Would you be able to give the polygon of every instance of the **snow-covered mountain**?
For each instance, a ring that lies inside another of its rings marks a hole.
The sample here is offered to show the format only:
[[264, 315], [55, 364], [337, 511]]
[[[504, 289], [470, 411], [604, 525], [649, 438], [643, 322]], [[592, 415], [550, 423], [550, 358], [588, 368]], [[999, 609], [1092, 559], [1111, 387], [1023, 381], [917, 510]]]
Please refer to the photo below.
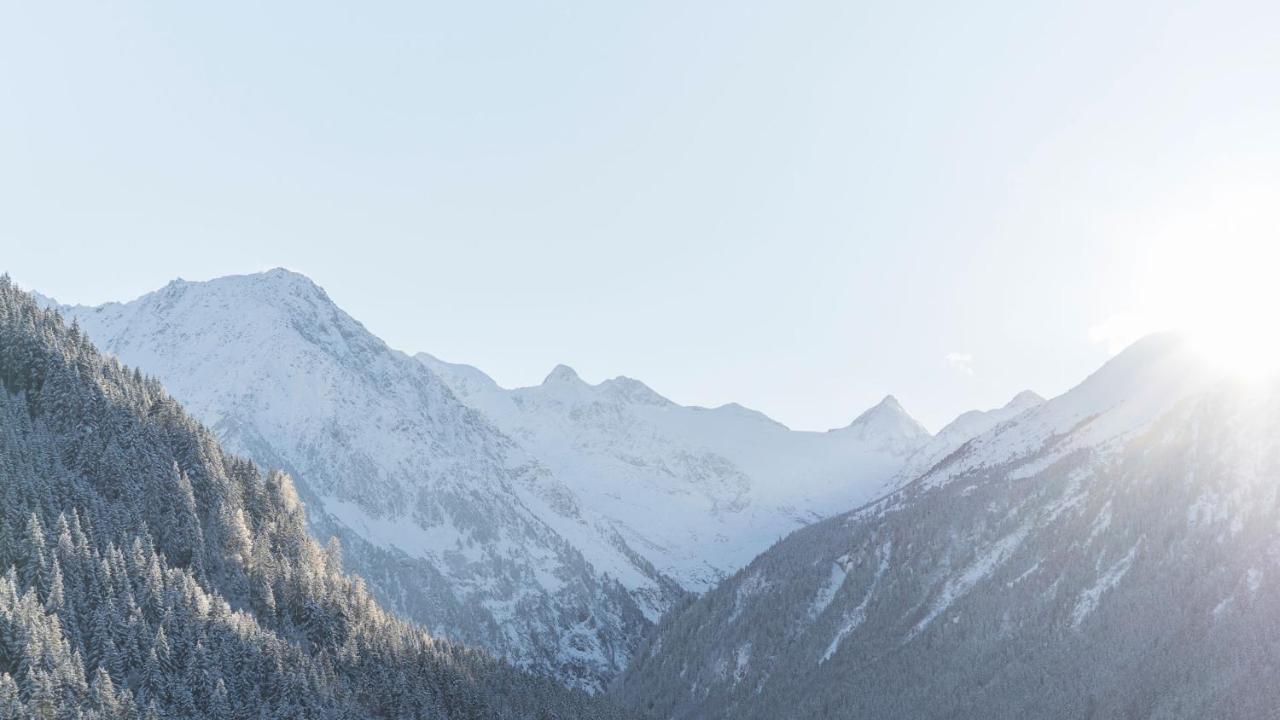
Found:
[[507, 390], [474, 367], [444, 362], [424, 353], [416, 357], [446, 382], [461, 400], [478, 410], [545, 464], [589, 512], [607, 520], [606, 532], [615, 532], [661, 572], [678, 580], [685, 588], [699, 593], [742, 566], [774, 542], [799, 527], [869, 501], [911, 456], [930, 442], [929, 434], [891, 395], [843, 428], [823, 433], [793, 431], [759, 413], [734, 404], [712, 409], [677, 405], [636, 380], [621, 376], [592, 386], [563, 364], [554, 369], [539, 386]]
[[160, 720], [307, 719], [489, 720], [547, 718], [601, 720], [637, 717], [601, 701], [512, 669], [482, 652], [431, 636], [379, 607], [358, 581], [341, 571], [339, 554], [309, 538], [303, 509], [289, 477], [228, 453], [155, 381], [101, 353], [83, 335], [0, 275], [0, 569], [0, 719]]
[[889, 481], [883, 489], [886, 492], [897, 489], [918, 477], [946, 458], [970, 440], [1009, 420], [1043, 404], [1045, 400], [1033, 391], [1027, 390], [1019, 393], [1003, 407], [985, 411], [979, 410], [967, 411], [945, 426], [910, 456], [904, 465]]
[[798, 531], [692, 604], [664, 620], [618, 686], [618, 697], [661, 718], [1269, 717], [1280, 702], [1280, 689], [1268, 678], [1280, 657], [1280, 543], [1280, 382], [1246, 385], [1213, 371], [1177, 336], [1151, 336], [1118, 355], [1076, 388], [1045, 403], [1025, 397], [984, 433], [959, 445], [890, 496]]
[[596, 691], [623, 666], [652, 618], [681, 592], [670, 580], [646, 567], [621, 538], [591, 546], [591, 563], [579, 552], [579, 538], [559, 533], [557, 528], [596, 538], [575, 497], [550, 471], [476, 412], [458, 402], [451, 391], [421, 363], [391, 349], [337, 307], [308, 278], [282, 270], [197, 283], [178, 281], [127, 304], [61, 308], [101, 347], [154, 375], [231, 449], [295, 475], [314, 532], [321, 538], [340, 537], [347, 567], [364, 577], [382, 601], [439, 634], [484, 647], [577, 687]]
[[557, 367], [539, 387], [504, 390], [480, 371], [422, 355], [416, 360], [388, 347], [340, 309], [310, 279], [284, 270], [203, 282], [178, 281], [129, 303], [59, 308], [103, 348], [155, 376], [230, 448], [294, 475], [318, 538], [340, 537], [347, 568], [361, 575], [384, 603], [440, 634], [489, 649], [574, 686], [597, 691], [625, 666], [645, 630], [688, 591], [702, 592], [794, 529], [870, 500], [913, 454], [928, 446], [929, 434], [890, 396], [845, 427], [825, 433], [794, 432], [758, 413], [735, 405], [712, 409], [681, 407], [627, 377], [589, 386], [567, 367]]

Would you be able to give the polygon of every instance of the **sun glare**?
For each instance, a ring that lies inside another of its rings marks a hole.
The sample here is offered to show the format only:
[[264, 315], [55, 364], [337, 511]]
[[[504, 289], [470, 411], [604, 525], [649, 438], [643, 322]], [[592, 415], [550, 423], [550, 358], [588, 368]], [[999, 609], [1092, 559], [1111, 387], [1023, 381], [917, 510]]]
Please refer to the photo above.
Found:
[[1134, 285], [1136, 307], [1094, 328], [1095, 339], [1111, 341], [1112, 349], [1149, 331], [1174, 330], [1184, 333], [1214, 365], [1250, 379], [1280, 375], [1280, 225], [1275, 216], [1279, 194], [1255, 191], [1218, 194], [1218, 199], [1192, 211], [1168, 213], [1157, 226], [1142, 228]]
[[1228, 370], [1250, 378], [1269, 375], [1280, 370], [1280, 241], [1241, 235], [1170, 244], [1161, 277], [1152, 288], [1153, 298], [1162, 306], [1158, 309], [1168, 327], [1185, 332], [1208, 359]]

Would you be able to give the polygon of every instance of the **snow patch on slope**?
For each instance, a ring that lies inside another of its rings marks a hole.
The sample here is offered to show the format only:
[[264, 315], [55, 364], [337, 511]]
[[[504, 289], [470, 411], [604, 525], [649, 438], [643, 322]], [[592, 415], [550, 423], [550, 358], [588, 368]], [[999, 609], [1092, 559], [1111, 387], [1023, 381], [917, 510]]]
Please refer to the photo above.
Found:
[[841, 622], [835, 634], [818, 662], [819, 665], [827, 661], [836, 653], [844, 639], [857, 629], [866, 619], [868, 605], [888, 567], [892, 551], [892, 543], [886, 543], [877, 548], [878, 564], [872, 579], [862, 599], [857, 606], [843, 615]]

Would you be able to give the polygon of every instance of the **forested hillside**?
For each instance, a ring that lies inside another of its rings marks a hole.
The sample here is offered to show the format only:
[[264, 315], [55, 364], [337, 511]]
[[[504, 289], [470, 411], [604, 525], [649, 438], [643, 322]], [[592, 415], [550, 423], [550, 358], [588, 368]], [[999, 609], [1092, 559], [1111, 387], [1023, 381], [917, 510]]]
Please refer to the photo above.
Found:
[[280, 269], [199, 283], [177, 280], [130, 303], [58, 308], [65, 318], [75, 319], [99, 348], [156, 376], [189, 413], [212, 430], [223, 447], [263, 465], [287, 470], [305, 504], [312, 534], [322, 542], [336, 535], [344, 545], [344, 569], [364, 578], [382, 606], [442, 637], [483, 649], [569, 686], [597, 692], [626, 664], [645, 631], [683, 590], [642, 558], [617, 531], [597, 534], [599, 521], [557, 476], [479, 413], [463, 405], [427, 366], [387, 346], [304, 276]]
[[306, 533], [304, 510], [287, 475], [261, 472], [254, 464], [223, 452], [211, 434], [191, 419], [157, 382], [99, 353], [81, 332], [13, 286], [6, 275], [0, 285], [0, 569], [0, 718], [462, 718], [619, 717], [619, 712], [586, 696], [526, 675], [482, 654], [436, 639], [382, 611], [356, 579], [341, 573], [340, 547], [321, 547]]
[[1274, 674], [1280, 662], [1280, 492], [1280, 384], [1222, 378], [1179, 338], [1154, 336], [1135, 344], [1071, 391], [1019, 414], [962, 445], [903, 488], [858, 510], [796, 531], [708, 594], [666, 618], [617, 688], [619, 697], [662, 718], [757, 720], [836, 718], [1274, 718], [1280, 697]]

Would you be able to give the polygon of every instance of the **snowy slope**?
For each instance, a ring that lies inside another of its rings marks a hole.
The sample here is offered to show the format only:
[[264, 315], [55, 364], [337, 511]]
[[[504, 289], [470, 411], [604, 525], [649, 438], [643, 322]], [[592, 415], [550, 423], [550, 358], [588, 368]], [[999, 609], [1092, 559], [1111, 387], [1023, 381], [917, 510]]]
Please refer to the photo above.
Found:
[[895, 490], [918, 477], [949, 456], [967, 442], [997, 426], [1043, 404], [1045, 400], [1034, 392], [1027, 390], [1019, 393], [1003, 407], [985, 411], [973, 410], [963, 413], [943, 428], [909, 457], [904, 465], [887, 484], [885, 491]]
[[416, 357], [446, 381], [463, 401], [477, 409], [552, 470], [590, 512], [609, 520], [609, 526], [663, 573], [674, 577], [686, 588], [701, 593], [792, 530], [871, 500], [911, 455], [928, 443], [929, 435], [891, 396], [858, 417], [849, 426], [823, 433], [793, 431], [759, 413], [734, 404], [712, 409], [676, 405], [637, 380], [620, 376], [591, 386], [570, 368], [558, 365], [539, 386], [506, 390], [474, 367], [444, 362], [424, 353]]
[[[476, 644], [579, 687], [596, 691], [623, 666], [650, 620], [679, 593], [670, 580], [644, 566], [621, 538], [604, 545], [571, 491], [481, 415], [458, 402], [451, 391], [424, 365], [391, 349], [335, 306], [308, 278], [282, 270], [197, 283], [178, 281], [128, 304], [63, 308], [101, 347], [155, 376], [231, 449], [295, 475], [315, 533], [341, 537], [348, 568], [363, 576], [384, 601], [437, 633]], [[591, 563], [578, 550], [583, 537], [591, 538]]]
[[0, 275], [0, 567], [9, 569], [0, 575], [0, 719], [69, 718], [106, 720], [355, 719], [382, 718], [448, 720], [539, 718], [619, 719], [640, 717], [512, 669], [476, 649], [447, 642], [395, 618], [368, 595], [357, 579], [341, 572], [339, 555], [308, 538], [305, 514], [288, 474], [262, 471], [249, 460], [231, 455], [157, 383], [102, 353], [54, 312], [43, 311], [5, 275]]
[[663, 718], [779, 718], [1255, 717], [1272, 715], [1280, 694], [1265, 678], [1280, 660], [1280, 543], [1280, 383], [1246, 385], [1222, 378], [1176, 336], [1153, 336], [1138, 342], [1065, 395], [1028, 407], [957, 449], [902, 489], [867, 506], [799, 530], [690, 606], [664, 620], [618, 686], [618, 696]]
[[[910, 458], [937, 444], [890, 396], [846, 426], [826, 433], [796, 432], [738, 404], [712, 409], [677, 406], [638, 381], [621, 377], [590, 386], [567, 367], [557, 367], [540, 386], [506, 391], [477, 369], [421, 355], [415, 360], [387, 347], [301, 275], [277, 270], [198, 283], [179, 281], [130, 303], [63, 308], [100, 346], [155, 375], [231, 448], [295, 475], [317, 537], [339, 536], [348, 568], [363, 576], [383, 602], [439, 633], [482, 646], [577, 686], [597, 690], [625, 665], [641, 634], [686, 592], [703, 592], [797, 528], [875, 498]], [[965, 440], [963, 429], [947, 434], [950, 443]]]

